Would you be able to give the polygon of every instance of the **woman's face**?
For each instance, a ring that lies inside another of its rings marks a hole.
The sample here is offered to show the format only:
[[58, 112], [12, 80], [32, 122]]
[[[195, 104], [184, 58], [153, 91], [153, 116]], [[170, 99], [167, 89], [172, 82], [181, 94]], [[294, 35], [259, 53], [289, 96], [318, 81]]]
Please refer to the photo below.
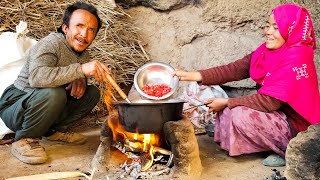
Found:
[[280, 35], [280, 33], [278, 29], [278, 27], [274, 19], [274, 14], [270, 15], [269, 20], [265, 23], [267, 23], [264, 29], [264, 36], [266, 39], [266, 47], [271, 50], [274, 50], [280, 48], [285, 42], [284, 38]]

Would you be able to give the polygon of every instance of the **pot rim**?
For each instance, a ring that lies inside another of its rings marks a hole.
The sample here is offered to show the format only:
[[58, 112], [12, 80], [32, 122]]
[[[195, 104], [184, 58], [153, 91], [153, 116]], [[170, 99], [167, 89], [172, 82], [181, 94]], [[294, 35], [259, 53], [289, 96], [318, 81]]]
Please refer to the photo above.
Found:
[[169, 100], [141, 100], [131, 101], [131, 103], [129, 103], [126, 101], [118, 101], [113, 104], [117, 105], [150, 105], [171, 104], [180, 103], [184, 103], [186, 102], [180, 99], [171, 99]]

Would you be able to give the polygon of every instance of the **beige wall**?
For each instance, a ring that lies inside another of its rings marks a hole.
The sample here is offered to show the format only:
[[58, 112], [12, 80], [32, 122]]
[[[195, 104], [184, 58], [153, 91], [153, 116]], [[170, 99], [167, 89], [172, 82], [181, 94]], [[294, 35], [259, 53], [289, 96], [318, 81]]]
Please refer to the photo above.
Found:
[[[313, 18], [318, 39], [318, 44], [320, 44], [320, 2], [317, 0], [303, 0], [298, 1], [272, 0], [268, 1], [260, 0], [231, 0], [227, 1], [223, 0], [202, 0], [198, 6], [189, 5], [172, 10], [161, 11], [155, 10], [149, 7], [139, 6], [129, 8], [128, 12], [132, 17], [131, 21], [140, 29], [140, 35], [145, 45], [145, 49], [149, 52], [151, 59], [164, 62], [169, 63], [176, 68], [191, 70], [201, 69], [228, 63], [240, 58], [254, 50], [257, 46], [263, 42], [262, 33], [262, 28], [270, 13], [272, 8], [281, 3], [298, 3], [308, 8], [311, 13]], [[250, 81], [242, 81], [239, 83], [230, 83], [227, 85], [238, 87], [249, 87], [254, 84]], [[320, 50], [316, 50], [316, 61], [318, 65], [318, 75], [319, 71]]]

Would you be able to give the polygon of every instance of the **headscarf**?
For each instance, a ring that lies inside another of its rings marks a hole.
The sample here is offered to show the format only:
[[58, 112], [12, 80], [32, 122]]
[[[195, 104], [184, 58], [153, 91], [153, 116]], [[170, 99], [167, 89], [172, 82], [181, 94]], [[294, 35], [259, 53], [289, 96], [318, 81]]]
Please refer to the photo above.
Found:
[[250, 67], [250, 75], [252, 79], [262, 86], [257, 93], [267, 95], [288, 103], [294, 110], [312, 124], [320, 123], [320, 100], [317, 75], [314, 60], [314, 50], [316, 47], [316, 40], [313, 25], [310, 14], [305, 8], [292, 4], [285, 4], [277, 7], [273, 10], [274, 17], [280, 33], [285, 40], [285, 42], [279, 49], [271, 50], [267, 49], [265, 43], [256, 49], [252, 56]]

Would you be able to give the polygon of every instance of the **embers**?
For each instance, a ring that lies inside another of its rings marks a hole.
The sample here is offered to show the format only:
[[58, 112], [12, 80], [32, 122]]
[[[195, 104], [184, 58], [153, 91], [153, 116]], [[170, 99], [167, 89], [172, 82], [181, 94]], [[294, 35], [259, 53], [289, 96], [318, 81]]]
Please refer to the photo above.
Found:
[[[108, 125], [104, 124], [101, 133], [101, 139], [102, 141], [92, 162], [92, 167], [97, 167], [99, 171], [103, 172], [106, 168], [102, 168], [108, 166], [109, 168], [111, 139], [116, 139], [113, 146], [115, 147], [125, 154], [128, 159], [120, 166], [121, 168], [117, 169], [115, 173], [112, 173], [110, 168], [108, 174], [112, 174], [117, 180], [118, 178], [125, 179], [134, 177], [136, 178], [151, 179], [155, 176], [159, 176], [163, 179], [174, 177], [184, 179], [199, 179], [201, 175], [202, 169], [197, 140], [194, 134], [194, 130], [190, 120], [185, 117], [181, 120], [175, 121], [169, 121], [164, 124], [163, 129], [163, 134], [161, 137], [170, 147], [170, 151], [161, 147], [160, 144], [160, 136], [155, 134], [145, 134], [129, 133], [121, 130], [121, 127], [117, 126], [118, 118], [118, 113], [111, 113], [108, 118]], [[170, 168], [173, 164], [174, 168]], [[145, 171], [141, 171], [143, 167]]]
[[126, 155], [127, 159], [120, 167], [122, 171], [119, 176], [122, 178], [129, 176], [136, 178], [151, 178], [156, 175], [158, 176], [170, 172], [170, 168], [173, 164], [173, 154], [168, 150], [160, 147], [160, 134], [139, 134], [138, 132], [134, 133], [125, 131], [123, 127], [120, 125], [118, 117], [116, 114], [108, 116], [108, 126], [112, 131], [113, 141], [112, 146], [116, 148], [121, 152]]
[[126, 139], [122, 142], [116, 141], [111, 145], [116, 148], [120, 151], [127, 156], [128, 159], [124, 163], [120, 165], [122, 172], [119, 176], [121, 178], [125, 178], [126, 176], [130, 176], [139, 179], [141, 178], [146, 179], [153, 178], [151, 177], [162, 175], [166, 175], [170, 173], [170, 169], [173, 164], [173, 154], [169, 151], [163, 148], [151, 145], [150, 144], [146, 147], [143, 142], [138, 141], [136, 140]]

